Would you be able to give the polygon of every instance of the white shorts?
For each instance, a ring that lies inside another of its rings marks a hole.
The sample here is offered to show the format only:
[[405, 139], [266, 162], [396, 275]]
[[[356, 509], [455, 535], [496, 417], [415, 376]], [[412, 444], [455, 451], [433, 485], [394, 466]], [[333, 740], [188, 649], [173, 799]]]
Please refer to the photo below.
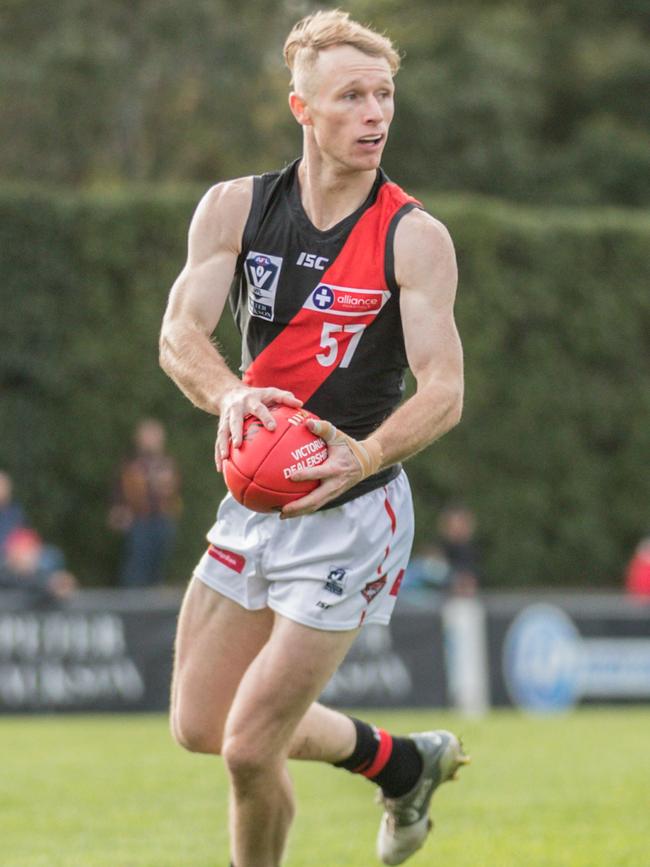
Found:
[[387, 624], [390, 619], [410, 553], [413, 536], [413, 511], [410, 486], [403, 470], [399, 476], [386, 485], [337, 507], [310, 515], [281, 521], [277, 513], [261, 514], [246, 509], [227, 494], [219, 507], [217, 521], [208, 534], [209, 548], [196, 566], [195, 576], [205, 584], [249, 610], [269, 608], [290, 619], [313, 628], [333, 631], [354, 629], [364, 623]]

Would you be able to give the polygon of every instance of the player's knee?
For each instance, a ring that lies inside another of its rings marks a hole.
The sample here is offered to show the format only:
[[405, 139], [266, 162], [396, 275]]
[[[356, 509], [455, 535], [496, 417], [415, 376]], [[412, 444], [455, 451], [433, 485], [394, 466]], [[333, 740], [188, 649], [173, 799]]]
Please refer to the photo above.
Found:
[[231, 736], [226, 738], [223, 744], [222, 755], [233, 780], [240, 785], [245, 785], [253, 782], [266, 774], [272, 763], [268, 750], [265, 750], [263, 744], [253, 742], [245, 737], [239, 736]]
[[221, 740], [220, 733], [210, 729], [194, 720], [181, 717], [178, 713], [170, 717], [170, 726], [173, 738], [181, 747], [190, 752], [217, 755], [221, 753]]

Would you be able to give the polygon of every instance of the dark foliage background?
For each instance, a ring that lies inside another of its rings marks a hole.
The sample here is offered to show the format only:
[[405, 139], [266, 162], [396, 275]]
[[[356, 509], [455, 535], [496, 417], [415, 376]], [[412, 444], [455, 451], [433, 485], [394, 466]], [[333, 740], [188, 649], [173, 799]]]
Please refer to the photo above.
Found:
[[[0, 22], [0, 177], [29, 182], [101, 186], [137, 181], [209, 183], [216, 179], [265, 170], [292, 158], [300, 145], [297, 127], [285, 107], [289, 79], [280, 54], [284, 37], [296, 19], [305, 13], [337, 4], [277, 0], [124, 0], [3, 0]], [[472, 191], [529, 202], [645, 206], [650, 202], [650, 112], [646, 109], [650, 81], [650, 16], [644, 0], [410, 0], [352, 0], [344, 6], [357, 18], [389, 33], [406, 58], [398, 79], [398, 109], [386, 166], [403, 184], [438, 191]]]

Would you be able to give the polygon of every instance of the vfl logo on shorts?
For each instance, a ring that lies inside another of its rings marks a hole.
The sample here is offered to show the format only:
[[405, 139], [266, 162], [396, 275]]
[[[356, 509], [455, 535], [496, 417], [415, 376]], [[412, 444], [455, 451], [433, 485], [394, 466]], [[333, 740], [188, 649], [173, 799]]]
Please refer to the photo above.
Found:
[[274, 304], [283, 258], [250, 251], [247, 256], [244, 264], [244, 268], [248, 289], [248, 308], [251, 315], [268, 320], [274, 320]]
[[325, 585], [325, 590], [338, 596], [342, 596], [344, 591], [344, 586], [346, 574], [346, 570], [342, 568], [332, 568], [329, 573]]

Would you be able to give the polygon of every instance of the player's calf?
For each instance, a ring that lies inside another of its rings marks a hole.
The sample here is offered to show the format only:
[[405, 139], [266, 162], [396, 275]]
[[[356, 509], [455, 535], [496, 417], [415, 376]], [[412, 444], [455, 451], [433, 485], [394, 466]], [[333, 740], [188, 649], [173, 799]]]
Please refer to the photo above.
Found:
[[258, 743], [252, 743], [244, 737], [231, 736], [225, 739], [222, 752], [231, 782], [230, 822], [232, 853], [235, 863], [241, 867], [279, 867], [283, 856], [288, 831], [295, 814], [295, 806], [291, 782], [283, 758]]

